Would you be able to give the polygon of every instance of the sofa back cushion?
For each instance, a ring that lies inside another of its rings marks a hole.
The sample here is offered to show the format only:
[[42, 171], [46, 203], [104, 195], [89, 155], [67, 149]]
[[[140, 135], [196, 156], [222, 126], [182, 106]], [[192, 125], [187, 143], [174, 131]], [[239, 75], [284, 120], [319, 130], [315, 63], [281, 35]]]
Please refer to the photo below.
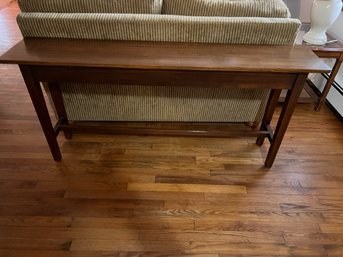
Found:
[[160, 14], [162, 10], [162, 6], [163, 0], [18, 0], [19, 6], [22, 12], [32, 12], [55, 13], [130, 13], [153, 14]]
[[299, 20], [287, 18], [218, 17], [204, 17], [148, 14], [117, 14], [85, 13], [81, 14], [69, 13], [20, 13], [17, 18], [18, 25], [24, 37], [38, 37], [88, 39], [117, 40], [151, 41], [174, 42], [207, 43], [240, 44], [292, 45], [296, 37], [299, 28], [301, 24]]
[[264, 17], [287, 18], [291, 16], [285, 3], [281, 0], [164, 0], [163, 2], [162, 13], [166, 14], [175, 15], [200, 16], [215, 16], [238, 17]]

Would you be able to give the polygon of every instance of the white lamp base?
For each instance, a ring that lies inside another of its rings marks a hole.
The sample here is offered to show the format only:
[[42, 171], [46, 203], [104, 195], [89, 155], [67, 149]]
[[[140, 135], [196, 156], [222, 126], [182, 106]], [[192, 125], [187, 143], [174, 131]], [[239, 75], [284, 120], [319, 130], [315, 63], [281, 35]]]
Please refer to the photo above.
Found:
[[316, 45], [323, 45], [327, 43], [327, 39], [326, 32], [330, 25], [332, 25], [339, 15], [342, 9], [342, 0], [314, 0], [311, 10], [311, 30], [307, 33], [305, 35], [303, 39], [305, 42]]
[[308, 43], [310, 44], [317, 45], [325, 45], [327, 42], [327, 38], [326, 33], [317, 33], [312, 30], [309, 31], [309, 32], [304, 35], [303, 40]]

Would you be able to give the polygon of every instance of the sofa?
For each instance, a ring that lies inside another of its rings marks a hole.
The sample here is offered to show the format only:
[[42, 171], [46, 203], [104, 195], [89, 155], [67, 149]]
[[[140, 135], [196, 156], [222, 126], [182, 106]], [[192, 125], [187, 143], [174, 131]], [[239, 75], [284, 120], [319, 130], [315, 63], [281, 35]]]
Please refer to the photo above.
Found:
[[[299, 20], [290, 18], [290, 13], [282, 0], [51, 0], [47, 1], [35, 0], [18, 0], [21, 12], [16, 18], [23, 37], [87, 39], [149, 41], [201, 43], [238, 44], [293, 45], [301, 23]], [[170, 86], [115, 85], [68, 83], [59, 84], [69, 121], [124, 121], [167, 122], [247, 122], [256, 124], [261, 121], [270, 93], [268, 89], [252, 89], [176, 87]]]

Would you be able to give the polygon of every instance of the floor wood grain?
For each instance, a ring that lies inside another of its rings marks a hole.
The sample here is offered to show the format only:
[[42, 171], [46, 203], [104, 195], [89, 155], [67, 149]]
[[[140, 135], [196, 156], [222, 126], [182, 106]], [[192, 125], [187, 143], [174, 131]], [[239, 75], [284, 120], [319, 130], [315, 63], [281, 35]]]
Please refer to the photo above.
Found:
[[[343, 126], [326, 107], [320, 112], [314, 112], [311, 104], [299, 104], [297, 108], [273, 168], [268, 170], [262, 166], [267, 147], [258, 148], [252, 138], [229, 139], [211, 138], [129, 136], [107, 135], [75, 135], [71, 141], [59, 138], [64, 158], [59, 164], [53, 161], [17, 66], [0, 65], [0, 257], [143, 257], [172, 256], [222, 257], [245, 256], [329, 256], [342, 257], [343, 251]], [[5, 0], [7, 7], [0, 10], [0, 54], [20, 40], [21, 36], [15, 23], [15, 17], [18, 12], [17, 4]]]

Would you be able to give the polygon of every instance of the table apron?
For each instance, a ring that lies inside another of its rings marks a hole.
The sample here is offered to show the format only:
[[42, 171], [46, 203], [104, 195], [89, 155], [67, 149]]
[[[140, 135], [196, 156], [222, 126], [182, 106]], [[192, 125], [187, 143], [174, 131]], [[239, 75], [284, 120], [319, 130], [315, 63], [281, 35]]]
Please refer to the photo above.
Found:
[[218, 87], [241, 88], [252, 88], [261, 89], [266, 88], [271, 89], [291, 89], [293, 86], [298, 74], [294, 73], [265, 73], [261, 72], [257, 73], [250, 72], [222, 71], [216, 71], [160, 70], [121, 68], [104, 68], [72, 67], [48, 66], [34, 66], [28, 65], [36, 81], [62, 83], [88, 83], [115, 84], [157, 86], [190, 87]]
[[328, 51], [318, 50], [314, 50], [314, 52], [318, 57], [323, 58], [333, 58], [337, 59], [341, 58], [342, 54], [342, 52], [340, 51]]

